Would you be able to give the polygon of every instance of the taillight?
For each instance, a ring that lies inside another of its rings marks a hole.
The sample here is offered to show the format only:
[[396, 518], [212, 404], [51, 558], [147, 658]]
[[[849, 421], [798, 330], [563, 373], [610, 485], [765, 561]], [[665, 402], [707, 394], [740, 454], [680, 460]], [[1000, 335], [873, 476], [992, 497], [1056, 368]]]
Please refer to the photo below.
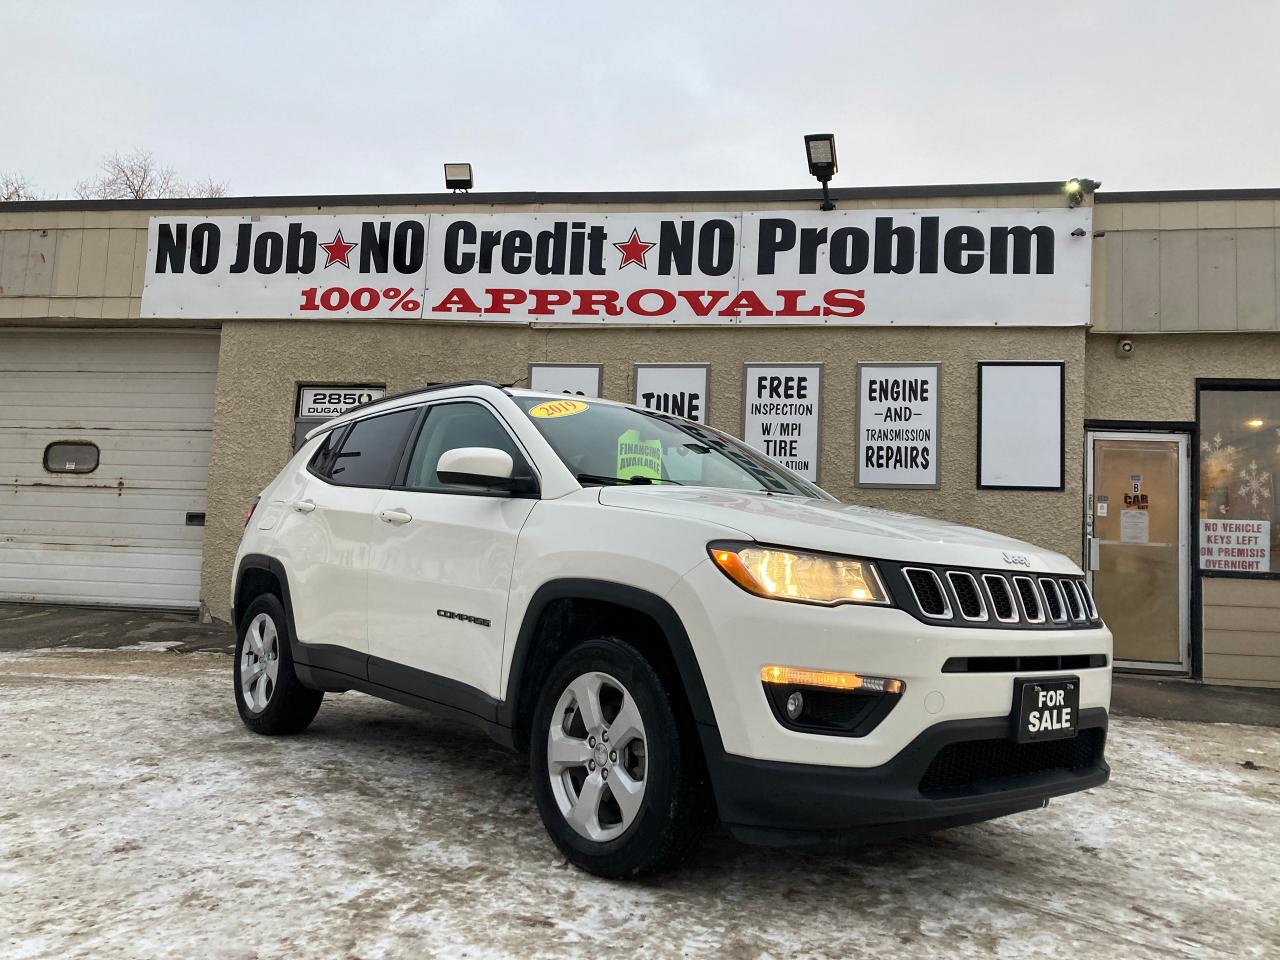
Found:
[[247, 527], [261, 499], [261, 496], [255, 498], [251, 506], [247, 509], [245, 523], [245, 527]]

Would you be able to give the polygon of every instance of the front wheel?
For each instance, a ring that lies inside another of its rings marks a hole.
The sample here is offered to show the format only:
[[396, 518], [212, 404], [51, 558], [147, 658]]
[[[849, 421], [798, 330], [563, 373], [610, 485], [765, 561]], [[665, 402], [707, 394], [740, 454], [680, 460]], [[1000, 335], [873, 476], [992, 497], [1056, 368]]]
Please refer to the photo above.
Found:
[[589, 872], [608, 878], [633, 878], [672, 867], [693, 849], [704, 825], [707, 796], [699, 750], [689, 724], [680, 724], [672, 693], [647, 660], [636, 649], [616, 638], [596, 638], [569, 651], [552, 671], [540, 695], [531, 736], [531, 764], [535, 795], [547, 832], [567, 859]]
[[250, 604], [240, 624], [235, 653], [234, 686], [237, 707], [243, 723], [254, 732], [269, 735], [293, 734], [303, 731], [314, 718], [321, 704], [323, 693], [304, 687], [295, 675], [284, 606], [276, 596], [268, 594], [259, 597]]

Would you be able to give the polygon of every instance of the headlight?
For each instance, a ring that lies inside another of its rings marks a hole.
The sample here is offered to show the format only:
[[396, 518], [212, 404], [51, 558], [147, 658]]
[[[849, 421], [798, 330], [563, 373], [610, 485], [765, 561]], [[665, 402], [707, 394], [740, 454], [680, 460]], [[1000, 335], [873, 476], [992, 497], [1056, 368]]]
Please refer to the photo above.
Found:
[[718, 568], [743, 589], [762, 597], [799, 602], [828, 605], [848, 603], [871, 604], [888, 604], [890, 600], [874, 565], [869, 561], [829, 555], [780, 549], [753, 544], [711, 543], [708, 547], [709, 554]]

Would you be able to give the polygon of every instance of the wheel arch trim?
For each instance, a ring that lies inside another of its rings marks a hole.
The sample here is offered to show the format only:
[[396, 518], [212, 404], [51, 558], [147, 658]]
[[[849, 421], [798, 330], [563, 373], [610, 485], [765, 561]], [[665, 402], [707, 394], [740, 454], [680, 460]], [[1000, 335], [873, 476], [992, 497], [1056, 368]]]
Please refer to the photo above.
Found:
[[715, 726], [715, 717], [702, 672], [683, 622], [673, 607], [663, 598], [647, 590], [611, 581], [582, 578], [561, 578], [543, 583], [535, 592], [525, 609], [515, 644], [503, 699], [499, 711], [499, 724], [514, 729], [520, 717], [520, 699], [525, 669], [533, 652], [535, 632], [547, 607], [554, 601], [572, 599], [608, 602], [648, 616], [658, 627], [675, 663], [688, 702], [695, 720], [700, 724]]

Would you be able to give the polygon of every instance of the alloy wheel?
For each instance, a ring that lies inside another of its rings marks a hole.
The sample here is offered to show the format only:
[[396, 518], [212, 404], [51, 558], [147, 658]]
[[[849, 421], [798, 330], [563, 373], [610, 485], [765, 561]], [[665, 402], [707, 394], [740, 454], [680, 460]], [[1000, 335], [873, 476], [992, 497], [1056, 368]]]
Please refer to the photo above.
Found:
[[562, 694], [553, 713], [547, 736], [547, 763], [553, 794], [563, 818], [580, 835], [595, 842], [606, 842], [621, 836], [638, 817], [646, 788], [647, 746], [644, 725], [634, 698], [622, 683], [606, 673], [590, 672], [575, 678]]
[[240, 683], [243, 699], [251, 713], [258, 714], [266, 709], [276, 688], [279, 668], [280, 646], [277, 628], [271, 617], [265, 613], [259, 613], [249, 624], [242, 647], [240, 662]]

